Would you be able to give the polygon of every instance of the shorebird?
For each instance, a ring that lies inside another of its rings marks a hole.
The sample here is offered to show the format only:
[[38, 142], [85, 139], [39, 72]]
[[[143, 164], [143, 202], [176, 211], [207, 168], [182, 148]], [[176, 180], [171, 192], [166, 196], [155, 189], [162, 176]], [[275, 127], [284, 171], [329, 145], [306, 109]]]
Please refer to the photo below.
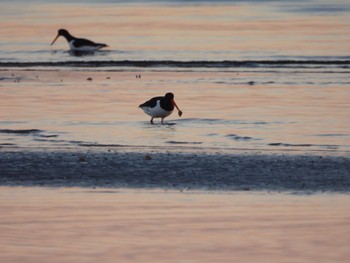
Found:
[[161, 122], [163, 125], [163, 122], [164, 118], [168, 116], [173, 112], [175, 106], [178, 110], [178, 114], [181, 118], [182, 114], [182, 111], [180, 110], [175, 102], [173, 93], [166, 93], [164, 97], [160, 96], [152, 98], [149, 100], [138, 106], [145, 112], [145, 113], [152, 117], [150, 121], [151, 124], [154, 124], [153, 119], [156, 118], [161, 118]]
[[72, 51], [95, 51], [108, 46], [105, 44], [100, 43], [96, 43], [87, 39], [79, 38], [77, 38], [71, 35], [67, 30], [63, 29], [59, 29], [57, 35], [51, 44], [52, 46], [58, 38], [60, 36], [61, 36], [65, 37]]

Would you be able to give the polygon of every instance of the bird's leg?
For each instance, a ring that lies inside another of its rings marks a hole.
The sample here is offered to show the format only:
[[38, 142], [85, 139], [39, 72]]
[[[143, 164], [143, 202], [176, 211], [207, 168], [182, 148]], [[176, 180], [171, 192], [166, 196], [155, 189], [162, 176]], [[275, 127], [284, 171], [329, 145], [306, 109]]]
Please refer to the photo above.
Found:
[[150, 121], [151, 124], [154, 124], [153, 120], [153, 116]]
[[161, 118], [161, 124], [165, 124], [163, 122], [164, 118]]

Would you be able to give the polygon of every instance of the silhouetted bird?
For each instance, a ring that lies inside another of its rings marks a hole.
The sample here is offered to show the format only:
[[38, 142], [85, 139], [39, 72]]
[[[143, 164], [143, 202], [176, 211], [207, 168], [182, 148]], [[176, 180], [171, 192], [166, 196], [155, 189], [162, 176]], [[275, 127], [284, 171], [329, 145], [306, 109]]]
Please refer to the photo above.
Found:
[[96, 43], [87, 39], [79, 38], [77, 38], [71, 35], [67, 30], [63, 29], [59, 29], [57, 35], [51, 44], [52, 46], [58, 38], [60, 36], [61, 36], [65, 37], [72, 51], [95, 51], [105, 47], [109, 47], [105, 44], [101, 43]]
[[152, 117], [150, 121], [151, 124], [153, 124], [153, 119], [156, 118], [161, 118], [161, 122], [163, 125], [163, 122], [164, 118], [168, 116], [173, 112], [175, 106], [178, 110], [178, 114], [181, 118], [182, 114], [182, 111], [180, 110], [175, 102], [173, 93], [166, 93], [164, 97], [158, 96], [160, 97], [155, 97], [151, 99], [140, 105], [139, 106], [145, 113]]

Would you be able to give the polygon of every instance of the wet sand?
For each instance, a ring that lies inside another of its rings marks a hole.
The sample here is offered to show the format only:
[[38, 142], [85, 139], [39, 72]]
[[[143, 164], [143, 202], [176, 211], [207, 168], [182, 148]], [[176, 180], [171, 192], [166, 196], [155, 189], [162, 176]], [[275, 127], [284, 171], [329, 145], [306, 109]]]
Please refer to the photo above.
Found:
[[148, 148], [140, 150], [121, 149], [117, 147], [104, 147], [100, 148], [88, 147], [83, 147], [67, 150], [62, 149], [12, 150], [0, 149], [0, 185], [17, 186], [93, 187], [140, 188], [153, 188], [186, 190], [190, 189], [209, 190], [262, 190], [285, 191], [320, 192], [350, 192], [350, 158], [343, 156], [300, 155], [284, 154], [267, 154], [250, 152], [242, 153], [222, 153], [210, 154], [202, 152], [190, 152], [153, 150]]
[[188, 191], [140, 190], [62, 188], [0, 187], [0, 261], [9, 263], [14, 262], [43, 262], [48, 263], [61, 262], [234, 262], [279, 262], [348, 262], [350, 255], [348, 247], [350, 240], [350, 200], [349, 195], [329, 194], [300, 195], [259, 192]]

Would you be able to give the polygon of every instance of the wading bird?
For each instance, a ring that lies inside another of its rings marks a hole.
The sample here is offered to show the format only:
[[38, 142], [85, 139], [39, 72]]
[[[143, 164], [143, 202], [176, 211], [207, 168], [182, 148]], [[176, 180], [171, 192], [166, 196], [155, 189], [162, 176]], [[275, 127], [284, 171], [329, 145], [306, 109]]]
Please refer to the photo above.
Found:
[[87, 39], [79, 38], [77, 38], [71, 35], [67, 30], [63, 29], [59, 29], [57, 35], [53, 41], [52, 41], [51, 45], [53, 45], [58, 38], [59, 36], [63, 36], [67, 41], [72, 51], [95, 51], [105, 47], [109, 47], [105, 44], [101, 43], [96, 43]]
[[152, 117], [150, 121], [151, 124], [154, 124], [153, 119], [156, 118], [161, 118], [161, 121], [162, 125], [163, 123], [164, 118], [168, 116], [173, 112], [175, 106], [178, 110], [178, 114], [181, 118], [182, 114], [182, 111], [180, 110], [175, 102], [173, 93], [166, 93], [164, 97], [161, 96], [152, 98], [139, 106], [145, 113]]

